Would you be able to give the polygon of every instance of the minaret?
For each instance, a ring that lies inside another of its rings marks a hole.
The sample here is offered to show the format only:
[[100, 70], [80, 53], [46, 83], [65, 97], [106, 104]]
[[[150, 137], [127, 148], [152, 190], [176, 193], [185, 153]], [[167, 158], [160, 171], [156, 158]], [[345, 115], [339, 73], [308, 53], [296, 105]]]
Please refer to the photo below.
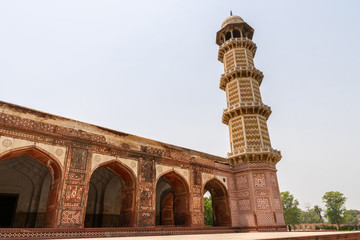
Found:
[[228, 162], [237, 173], [235, 179], [239, 198], [238, 203], [238, 215], [232, 214], [233, 222], [237, 221], [238, 225], [250, 229], [261, 226], [274, 226], [273, 230], [284, 230], [284, 220], [276, 174], [275, 164], [282, 158], [279, 150], [272, 149], [267, 126], [267, 120], [271, 113], [270, 107], [263, 104], [259, 88], [263, 79], [263, 73], [255, 68], [253, 59], [257, 48], [252, 40], [254, 31], [240, 16], [231, 15], [222, 22], [221, 30], [217, 32], [216, 42], [219, 47], [218, 60], [224, 64], [224, 74], [221, 75], [220, 88], [226, 92], [227, 108], [223, 110], [222, 122], [229, 126], [231, 152], [227, 156]]
[[224, 63], [224, 74], [222, 74], [220, 81], [220, 88], [226, 92], [227, 103], [227, 107], [223, 112], [222, 123], [229, 125], [231, 150], [228, 154], [229, 163], [234, 166], [248, 162], [266, 162], [277, 163], [281, 158], [280, 151], [274, 150], [271, 146], [268, 130], [266, 122], [271, 113], [271, 108], [263, 103], [262, 100], [259, 87], [263, 79], [263, 73], [255, 68], [253, 59], [256, 51], [256, 45], [252, 40], [254, 29], [244, 22], [242, 18], [238, 16], [229, 16], [222, 24], [222, 28], [217, 34], [216, 42], [220, 47], [218, 56], [218, 60]]

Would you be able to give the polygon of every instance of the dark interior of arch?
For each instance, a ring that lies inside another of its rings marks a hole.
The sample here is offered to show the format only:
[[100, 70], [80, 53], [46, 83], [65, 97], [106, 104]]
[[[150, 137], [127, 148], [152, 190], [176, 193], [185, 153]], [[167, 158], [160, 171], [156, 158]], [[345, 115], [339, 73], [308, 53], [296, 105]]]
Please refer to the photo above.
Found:
[[173, 171], [162, 176], [158, 181], [156, 187], [156, 225], [174, 226], [188, 226], [190, 223], [189, 200], [188, 197], [188, 189], [184, 180], [175, 173]]
[[204, 188], [204, 192], [208, 191], [211, 195], [213, 212], [214, 226], [231, 226], [231, 214], [229, 205], [229, 201], [227, 191], [223, 185], [217, 179], [213, 179], [206, 183], [206, 184]]
[[233, 29], [233, 36], [234, 38], [238, 38], [242, 35], [240, 35], [240, 31], [235, 29], [234, 31]]
[[230, 39], [231, 37], [231, 32], [227, 32], [225, 35], [225, 39], [226, 41]]
[[42, 164], [28, 156], [17, 156], [6, 159], [0, 162], [0, 227], [5, 228], [23, 228], [46, 227], [48, 226], [45, 216], [47, 212], [51, 182], [51, 177], [47, 168]]
[[95, 170], [92, 175], [90, 180], [85, 222], [85, 227], [125, 227], [134, 226], [135, 222], [135, 184], [134, 179], [129, 171], [119, 164], [115, 162]]

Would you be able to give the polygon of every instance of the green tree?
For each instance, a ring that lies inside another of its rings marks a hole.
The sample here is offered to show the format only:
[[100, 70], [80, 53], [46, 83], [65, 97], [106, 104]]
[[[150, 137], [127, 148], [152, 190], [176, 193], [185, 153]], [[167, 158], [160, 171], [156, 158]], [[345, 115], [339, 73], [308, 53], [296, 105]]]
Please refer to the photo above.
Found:
[[301, 211], [301, 223], [318, 223], [319, 219], [318, 220], [318, 215], [314, 209], [313, 208], [309, 208], [305, 211]]
[[345, 207], [345, 203], [347, 198], [343, 196], [343, 194], [337, 191], [329, 191], [331, 192], [326, 192], [322, 198], [322, 199], [326, 206], [325, 216], [326, 216], [330, 223], [335, 224], [337, 224], [338, 228], [340, 228], [340, 223], [344, 223], [345, 219], [344, 217]]
[[209, 197], [204, 197], [204, 211], [205, 225], [208, 226], [213, 226], [213, 216], [212, 201], [211, 196]]
[[315, 204], [314, 208], [313, 208], [316, 213], [318, 217], [318, 223], [323, 222], [323, 219], [321, 214], [323, 210], [322, 209], [320, 206], [316, 205]]
[[298, 207], [299, 203], [297, 199], [295, 199], [293, 195], [288, 191], [284, 192], [281, 192], [281, 196], [282, 204], [284, 210], [285, 222], [288, 226], [288, 227], [291, 232], [291, 225], [298, 224], [300, 223], [301, 210]]
[[353, 210], [354, 209], [350, 210], [345, 210], [344, 214], [345, 222], [346, 223], [357, 224], [357, 210]]

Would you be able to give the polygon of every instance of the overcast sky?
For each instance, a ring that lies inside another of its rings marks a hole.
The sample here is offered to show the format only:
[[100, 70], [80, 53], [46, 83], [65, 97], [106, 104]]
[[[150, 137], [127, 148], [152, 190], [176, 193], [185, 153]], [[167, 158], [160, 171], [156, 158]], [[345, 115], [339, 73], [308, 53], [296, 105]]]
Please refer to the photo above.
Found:
[[323, 205], [321, 198], [326, 191], [341, 191], [348, 199], [346, 207], [360, 209], [359, 177], [360, 173], [359, 143], [360, 129], [359, 92], [360, 44], [360, 1], [267, 1], [211, 1], [207, 0], [151, 1], [75, 1], [31, 1], [1, 0], [0, 8], [0, 100], [160, 141], [225, 157], [229, 149], [228, 127], [221, 123], [222, 110], [226, 105], [225, 93], [219, 89], [219, 81], [224, 67], [217, 60], [218, 47], [215, 43], [215, 36], [222, 22], [229, 14], [230, 9], [255, 29], [254, 40], [258, 47], [254, 63], [265, 75], [261, 88], [263, 102], [272, 107], [273, 112], [268, 122], [273, 147], [282, 151], [283, 158], [277, 165], [280, 191], [290, 191], [300, 201], [302, 209], [307, 203]]

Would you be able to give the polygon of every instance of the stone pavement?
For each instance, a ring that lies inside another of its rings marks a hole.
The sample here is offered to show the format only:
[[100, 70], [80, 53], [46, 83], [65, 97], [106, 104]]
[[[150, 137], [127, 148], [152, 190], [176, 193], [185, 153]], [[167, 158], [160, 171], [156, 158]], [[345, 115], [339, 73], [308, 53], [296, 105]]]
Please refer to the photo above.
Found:
[[277, 232], [237, 233], [211, 234], [184, 235], [177, 235], [155, 236], [146, 236], [128, 237], [94, 238], [77, 238], [73, 240], [76, 240], [115, 240], [178, 240], [188, 240], [192, 239], [201, 240], [248, 240], [273, 239], [354, 239], [360, 239], [360, 231], [355, 232]]

